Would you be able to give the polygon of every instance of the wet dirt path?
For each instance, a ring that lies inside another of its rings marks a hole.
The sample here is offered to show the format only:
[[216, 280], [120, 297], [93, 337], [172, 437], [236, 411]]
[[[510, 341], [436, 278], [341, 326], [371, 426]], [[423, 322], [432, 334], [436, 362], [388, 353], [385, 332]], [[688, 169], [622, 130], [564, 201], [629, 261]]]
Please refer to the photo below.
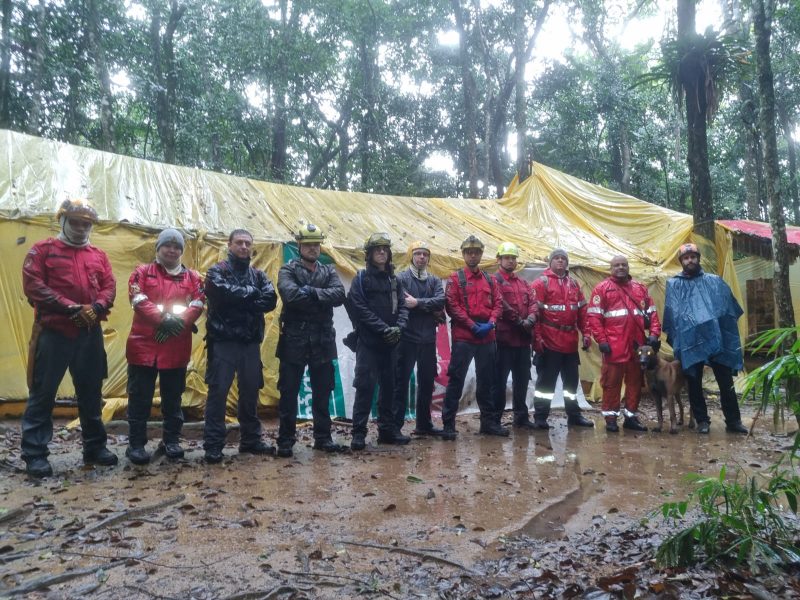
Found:
[[[124, 457], [125, 436], [112, 436], [112, 449], [122, 458], [115, 468], [84, 469], [74, 435], [55, 443], [53, 462], [57, 477], [33, 484], [21, 473], [4, 470], [0, 488], [0, 508], [30, 508], [28, 516], [0, 526], [0, 593], [42, 575], [110, 562], [111, 557], [145, 557], [109, 571], [94, 595], [105, 597], [148, 597], [141, 590], [166, 597], [216, 598], [254, 587], [270, 588], [299, 572], [319, 583], [320, 579], [308, 573], [327, 573], [332, 589], [311, 596], [343, 597], [334, 583], [357, 579], [356, 588], [372, 585], [403, 598], [407, 586], [435, 588], [436, 578], [419, 570], [422, 557], [390, 551], [394, 548], [429, 554], [471, 568], [476, 561], [495, 557], [494, 545], [506, 536], [558, 537], [587, 526], [594, 516], [644, 516], [671, 495], [686, 490], [680, 477], [687, 472], [715, 473], [724, 462], [767, 466], [772, 458], [762, 435], [747, 439], [722, 432], [717, 417], [709, 437], [685, 430], [678, 435], [622, 432], [609, 436], [595, 414], [598, 429], [567, 430], [564, 417], [555, 415], [551, 432], [513, 431], [510, 438], [479, 437], [477, 417], [461, 417], [457, 443], [421, 438], [402, 448], [370, 444], [364, 453], [329, 455], [312, 450], [306, 429], [292, 459], [236, 455], [235, 441], [228, 446], [222, 465], [205, 465], [198, 440], [189, 440], [187, 458], [175, 464], [160, 458], [145, 468], [131, 466]], [[84, 530], [109, 515], [152, 504], [184, 493], [179, 503], [86, 536]], [[2, 565], [3, 557], [34, 549], [31, 555]], [[85, 578], [53, 588], [74, 591]], [[440, 567], [450, 575], [460, 568], [442, 563]], [[14, 463], [16, 449], [10, 449], [6, 463]]]

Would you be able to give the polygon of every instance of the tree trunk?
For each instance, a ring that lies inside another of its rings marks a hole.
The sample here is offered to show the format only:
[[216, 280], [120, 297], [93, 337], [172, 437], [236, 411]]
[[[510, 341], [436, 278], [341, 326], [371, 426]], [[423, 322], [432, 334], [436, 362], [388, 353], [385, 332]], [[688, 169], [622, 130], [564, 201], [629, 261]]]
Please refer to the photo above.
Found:
[[11, 19], [13, 8], [12, 0], [2, 0], [2, 22], [1, 26], [2, 40], [0, 40], [0, 128], [11, 128], [10, 110], [11, 100], [11, 76], [10, 72], [11, 54]]
[[797, 171], [796, 144], [792, 136], [792, 123], [789, 117], [788, 112], [783, 104], [778, 103], [777, 108], [778, 116], [787, 148], [787, 153], [789, 173], [789, 178], [788, 189], [791, 200], [793, 219], [795, 225], [800, 225], [800, 194], [798, 190]]
[[468, 197], [477, 198], [479, 194], [478, 181], [478, 164], [476, 130], [476, 125], [477, 112], [476, 108], [477, 88], [471, 69], [468, 47], [468, 39], [463, 11], [460, 0], [452, 0], [452, 5], [459, 37], [459, 59], [462, 83], [463, 105], [463, 139], [466, 146], [465, 153], [466, 172], [468, 183]]
[[174, 36], [179, 22], [186, 10], [186, 6], [180, 6], [176, 0], [172, 0], [168, 22], [163, 37], [160, 33], [161, 25], [160, 9], [156, 5], [153, 10], [150, 33], [150, 40], [153, 59], [154, 78], [157, 85], [156, 100], [156, 128], [162, 148], [164, 162], [175, 165], [176, 159], [176, 111], [177, 83], [178, 79], [174, 53]]
[[105, 51], [103, 47], [97, 4], [97, 0], [89, 0], [87, 8], [88, 12], [87, 17], [88, 30], [87, 34], [89, 47], [93, 60], [95, 73], [100, 86], [100, 114], [101, 136], [99, 146], [100, 150], [116, 152], [116, 138], [114, 130], [113, 96], [111, 92], [110, 78], [105, 57]]
[[777, 144], [773, 71], [770, 56], [770, 45], [772, 18], [774, 11], [774, 0], [753, 0], [752, 8], [755, 37], [756, 63], [759, 84], [760, 106], [759, 120], [763, 138], [765, 183], [769, 207], [770, 224], [772, 229], [772, 245], [775, 269], [774, 280], [774, 290], [775, 304], [778, 310], [778, 327], [795, 327], [795, 322], [789, 280], [789, 268], [790, 264], [783, 207], [780, 190], [780, 177]]
[[37, 32], [35, 44], [30, 48], [31, 62], [28, 74], [28, 83], [31, 108], [28, 114], [25, 131], [33, 135], [39, 135], [41, 127], [41, 117], [43, 105], [42, 96], [42, 88], [44, 64], [44, 59], [46, 51], [48, 8], [45, 0], [41, 0], [34, 10], [35, 27]]
[[[524, 17], [525, 13], [526, 0], [514, 0], [515, 19], [514, 59], [515, 63], [514, 77], [515, 91], [515, 107], [514, 120], [516, 131], [517, 146], [516, 169], [520, 183], [528, 177], [529, 171], [526, 143], [527, 120], [525, 94], [526, 89], [525, 82], [525, 62], [526, 30]], [[503, 195], [498, 189], [498, 197]]]
[[707, 124], [708, 99], [706, 95], [706, 80], [700, 57], [688, 50], [697, 46], [697, 38], [695, 20], [696, 11], [695, 0], [678, 0], [678, 40], [684, 53], [679, 68], [679, 77], [684, 93], [687, 124], [687, 161], [690, 178], [694, 224], [695, 231], [710, 240], [714, 239], [714, 218], [712, 189], [708, 159]]

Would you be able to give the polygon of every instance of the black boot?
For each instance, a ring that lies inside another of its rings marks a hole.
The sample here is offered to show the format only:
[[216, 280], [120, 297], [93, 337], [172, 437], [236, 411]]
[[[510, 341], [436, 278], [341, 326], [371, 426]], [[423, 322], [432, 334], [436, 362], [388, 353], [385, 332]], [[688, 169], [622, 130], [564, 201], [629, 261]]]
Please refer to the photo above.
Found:
[[612, 417], [608, 417], [605, 419], [606, 425], [606, 431], [614, 433], [619, 432], [619, 427], [616, 418]]
[[129, 446], [126, 450], [126, 455], [130, 461], [132, 463], [136, 465], [144, 465], [150, 462], [151, 457], [144, 447], [137, 447]]
[[548, 415], [538, 414], [534, 414], [534, 423], [535, 429], [542, 430], [548, 430], [552, 427], [547, 422]]
[[38, 479], [41, 478], [53, 476], [53, 471], [51, 465], [46, 457], [33, 457], [25, 460], [26, 464], [26, 473], [30, 476]]
[[441, 439], [445, 441], [455, 441], [457, 436], [457, 431], [456, 431], [454, 423], [451, 424], [445, 423], [443, 429], [443, 431], [441, 435]]
[[344, 450], [344, 447], [336, 443], [330, 438], [315, 440], [313, 448], [317, 450], [321, 450], [325, 452], [332, 453], [340, 452]]
[[175, 442], [165, 442], [163, 441], [159, 443], [158, 450], [163, 451], [167, 458], [174, 460], [183, 458], [185, 453], [184, 454], [184, 450], [179, 443]]
[[726, 431], [730, 433], [747, 434], [749, 433], [749, 430], [745, 427], [741, 421], [736, 421], [738, 422], [727, 424], [726, 427]]
[[594, 422], [580, 414], [568, 416], [567, 422], [569, 426], [585, 427], [590, 428], [594, 428]]
[[83, 453], [83, 460], [86, 465], [91, 465], [112, 466], [118, 464], [118, 457], [104, 446], [98, 450]]
[[239, 446], [239, 453], [247, 453], [257, 455], [275, 455], [275, 448], [272, 446], [267, 444], [261, 440], [258, 440], [257, 442], [250, 444]]
[[287, 442], [279, 441], [276, 452], [276, 456], [282, 458], [289, 458], [293, 456], [293, 441]]
[[515, 418], [513, 425], [515, 428], [530, 429], [537, 429], [536, 424], [530, 420], [527, 414], [520, 418]]
[[644, 432], [648, 431], [648, 428], [641, 423], [636, 416], [632, 416], [628, 417], [625, 417], [623, 424], [623, 428], [630, 430]]
[[365, 449], [366, 445], [365, 438], [364, 434], [357, 433], [353, 435], [350, 446], [351, 450], [356, 451], [360, 451]]
[[509, 436], [509, 430], [498, 423], [492, 422], [488, 422], [484, 424], [481, 424], [480, 428], [479, 433], [486, 435], [505, 437]]

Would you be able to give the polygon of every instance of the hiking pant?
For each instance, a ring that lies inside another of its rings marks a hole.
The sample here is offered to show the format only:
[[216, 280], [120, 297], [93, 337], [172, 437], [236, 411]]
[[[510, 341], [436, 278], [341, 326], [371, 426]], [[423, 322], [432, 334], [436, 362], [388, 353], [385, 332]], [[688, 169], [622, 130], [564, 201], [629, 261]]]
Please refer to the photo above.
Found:
[[[277, 441], [281, 447], [290, 447], [296, 442], [296, 427], [298, 407], [298, 397], [302, 380], [306, 367], [305, 363], [297, 363], [281, 360], [279, 370], [278, 389], [280, 393], [279, 404], [279, 429]], [[329, 405], [330, 397], [335, 385], [334, 367], [332, 361], [308, 365], [311, 391], [311, 405], [313, 421], [313, 434], [315, 440], [326, 440], [331, 439], [331, 421]]]
[[395, 384], [395, 409], [394, 422], [398, 432], [404, 424], [406, 402], [409, 392], [410, 378], [415, 366], [417, 370], [415, 397], [416, 426], [419, 431], [433, 428], [431, 417], [431, 400], [434, 387], [434, 381], [437, 371], [436, 342], [424, 343], [417, 343], [401, 339], [397, 349], [397, 372]]
[[101, 418], [102, 400], [102, 382], [107, 376], [107, 358], [103, 343], [102, 328], [97, 325], [92, 327], [80, 329], [77, 338], [71, 338], [51, 329], [44, 328], [38, 338], [35, 351], [32, 384], [21, 424], [22, 434], [21, 446], [23, 459], [49, 456], [48, 444], [51, 440], [53, 429], [52, 416], [58, 387], [69, 369], [77, 400], [84, 454], [94, 454], [106, 447], [107, 435]]
[[558, 376], [561, 375], [565, 409], [567, 416], [577, 416], [581, 414], [577, 398], [577, 387], [579, 383], [579, 373], [578, 369], [580, 362], [578, 352], [564, 353], [549, 349], [545, 349], [538, 353], [541, 357], [537, 369], [537, 377], [534, 398], [534, 409], [535, 417], [546, 420], [549, 416]]
[[377, 348], [365, 345], [360, 336], [357, 343], [355, 374], [353, 382], [356, 391], [353, 407], [353, 435], [366, 435], [376, 384], [379, 388], [378, 401], [378, 424], [379, 436], [392, 437], [399, 432], [395, 420], [395, 416], [399, 410], [395, 405], [394, 387], [396, 372], [397, 346]]
[[[710, 360], [709, 365], [712, 369], [720, 391], [720, 402], [726, 424], [733, 425], [741, 422], [741, 418], [738, 401], [733, 382], [733, 372], [731, 368]], [[702, 386], [703, 370], [703, 364], [698, 364], [683, 372], [686, 378], [690, 406], [696, 423], [706, 423], [710, 422]]]
[[155, 367], [128, 365], [128, 376], [127, 389], [128, 397], [127, 416], [129, 427], [129, 445], [134, 448], [144, 447], [147, 442], [147, 422], [150, 417], [155, 389], [156, 378], [158, 377], [161, 397], [161, 410], [163, 417], [163, 440], [165, 444], [178, 443], [184, 421], [181, 406], [182, 395], [185, 389], [186, 368], [166, 369], [160, 370]]
[[636, 359], [623, 363], [610, 363], [604, 360], [601, 369], [601, 385], [603, 390], [602, 401], [602, 413], [606, 420], [616, 420], [620, 412], [621, 394], [621, 387], [624, 379], [625, 387], [625, 405], [622, 411], [624, 418], [635, 417], [640, 402], [643, 377], [640, 362]]
[[512, 380], [512, 404], [515, 423], [527, 422], [529, 418], [529, 410], [526, 401], [529, 381], [531, 380], [531, 346], [516, 347], [497, 344], [496, 377], [497, 405], [505, 408], [507, 380], [510, 373]]
[[469, 366], [473, 359], [475, 360], [476, 386], [476, 399], [480, 413], [480, 419], [482, 425], [495, 423], [499, 425], [504, 405], [498, 402], [496, 389], [495, 378], [496, 343], [474, 344], [467, 342], [453, 342], [448, 373], [449, 380], [446, 390], [442, 415], [443, 424], [448, 427], [453, 427]]
[[240, 447], [254, 446], [260, 442], [262, 429], [257, 413], [257, 405], [259, 390], [264, 386], [263, 369], [260, 352], [260, 342], [241, 343], [232, 341], [214, 341], [209, 344], [209, 357], [206, 378], [208, 386], [208, 394], [205, 411], [204, 446], [205, 451], [221, 450], [224, 446], [226, 437], [225, 420], [227, 397], [235, 375], [238, 383], [238, 418], [240, 425]]

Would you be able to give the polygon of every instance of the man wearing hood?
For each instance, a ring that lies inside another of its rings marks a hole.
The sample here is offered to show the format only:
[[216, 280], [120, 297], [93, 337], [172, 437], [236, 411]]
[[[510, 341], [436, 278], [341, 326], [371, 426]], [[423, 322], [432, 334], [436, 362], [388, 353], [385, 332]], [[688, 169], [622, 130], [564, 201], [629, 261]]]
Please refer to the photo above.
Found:
[[101, 417], [103, 379], [107, 378], [107, 361], [100, 322], [106, 320], [115, 298], [116, 284], [107, 254], [89, 243], [89, 235], [98, 218], [96, 211], [83, 200], [66, 200], [61, 205], [57, 214], [61, 230], [56, 238], [49, 238], [33, 245], [26, 256], [23, 267], [23, 291], [35, 310], [35, 320], [29, 351], [28, 379], [29, 397], [22, 420], [22, 457], [26, 464], [26, 471], [30, 476], [40, 478], [52, 475], [52, 468], [48, 460], [48, 444], [52, 438], [52, 413], [59, 384], [69, 368], [77, 398], [83, 445], [83, 459], [86, 464], [115, 465], [118, 457], [106, 448], [107, 436]]
[[591, 294], [591, 304], [587, 311], [589, 328], [602, 353], [601, 384], [603, 390], [602, 411], [608, 432], [619, 432], [617, 420], [620, 411], [622, 382], [625, 382], [625, 395], [623, 428], [635, 431], [647, 431], [647, 427], [638, 420], [637, 411], [640, 400], [643, 375], [636, 351], [638, 347], [647, 343], [655, 352], [659, 351], [661, 327], [656, 308], [646, 286], [634, 280], [629, 274], [629, 265], [626, 257], [619, 255], [613, 257], [610, 264], [610, 276], [595, 286]]
[[126, 347], [126, 356], [128, 364], [128, 406], [129, 444], [126, 455], [132, 463], [141, 465], [150, 462], [150, 454], [146, 451], [147, 435], [147, 421], [150, 415], [157, 377], [159, 382], [163, 420], [163, 436], [159, 448], [170, 459], [183, 458], [184, 451], [179, 442], [183, 421], [181, 398], [185, 389], [186, 371], [191, 355], [193, 325], [202, 313], [205, 301], [202, 279], [196, 271], [186, 268], [181, 261], [184, 250], [184, 238], [176, 229], [168, 228], [161, 231], [157, 239], [155, 261], [136, 267], [129, 280], [129, 298], [134, 311], [133, 321]]
[[557, 247], [549, 254], [549, 266], [533, 283], [531, 287], [538, 310], [538, 321], [534, 331], [535, 364], [537, 373], [534, 401], [534, 426], [538, 429], [549, 429], [548, 418], [558, 376], [562, 377], [563, 393], [568, 426], [593, 427], [594, 423], [582, 415], [578, 402], [577, 391], [579, 376], [578, 333], [582, 334], [582, 348], [587, 351], [591, 341], [586, 321], [586, 302], [579, 284], [568, 272], [569, 259], [566, 251]]
[[353, 408], [353, 434], [350, 448], [356, 452], [365, 449], [369, 416], [376, 384], [379, 388], [378, 403], [378, 443], [400, 445], [409, 444], [410, 438], [402, 433], [395, 416], [400, 412], [394, 393], [397, 359], [397, 348], [408, 320], [408, 310], [402, 285], [395, 276], [391, 250], [391, 241], [387, 233], [379, 232], [371, 235], [364, 244], [365, 260], [365, 269], [359, 271], [353, 280], [347, 297], [348, 313], [358, 332], [355, 370], [353, 384], [356, 391]]
[[679, 248], [678, 255], [683, 271], [667, 281], [664, 318], [664, 330], [667, 334], [667, 341], [673, 347], [675, 358], [680, 360], [686, 378], [690, 405], [700, 434], [709, 434], [710, 422], [702, 386], [703, 369], [706, 364], [711, 367], [719, 387], [721, 404], [726, 424], [726, 431], [730, 433], [748, 433], [748, 429], [742, 424], [736, 393], [733, 382], [733, 374], [743, 368], [743, 356], [737, 322], [743, 312], [727, 284], [718, 276], [705, 273], [700, 265], [700, 252], [696, 244], [688, 243]]
[[240, 425], [240, 438], [239, 453], [274, 454], [274, 448], [262, 441], [262, 428], [257, 413], [258, 394], [264, 383], [260, 347], [264, 338], [265, 324], [264, 314], [276, 309], [277, 297], [274, 287], [264, 272], [251, 266], [253, 236], [245, 229], [236, 229], [229, 236], [227, 259], [211, 267], [207, 274], [205, 290], [208, 301], [207, 332], [208, 362], [206, 376], [208, 391], [205, 413], [204, 444], [206, 462], [217, 463], [222, 461], [226, 435], [225, 420], [226, 401], [233, 378], [237, 376], [239, 394], [238, 403], [238, 418]]
[[413, 433], [420, 436], [432, 435], [437, 436], [442, 435], [442, 430], [434, 427], [431, 418], [431, 402], [437, 370], [436, 337], [437, 326], [444, 321], [445, 294], [441, 280], [427, 271], [431, 255], [429, 244], [423, 241], [413, 241], [408, 250], [411, 263], [408, 269], [397, 275], [398, 281], [402, 284], [409, 313], [408, 323], [402, 334], [398, 349], [398, 366], [395, 390], [397, 413], [394, 420], [400, 428], [403, 424], [411, 374], [416, 364], [416, 392], [415, 397], [416, 427]]

